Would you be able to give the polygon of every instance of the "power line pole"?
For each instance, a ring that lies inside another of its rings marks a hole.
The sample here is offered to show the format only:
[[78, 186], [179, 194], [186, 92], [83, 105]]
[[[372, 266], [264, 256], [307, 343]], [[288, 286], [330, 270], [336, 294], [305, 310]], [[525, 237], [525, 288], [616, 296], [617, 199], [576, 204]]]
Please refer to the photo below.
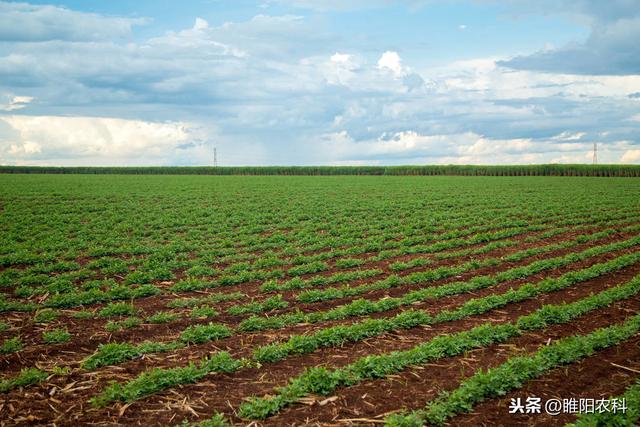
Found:
[[597, 143], [594, 142], [593, 153], [593, 164], [596, 165], [597, 165], [598, 161], [597, 156]]

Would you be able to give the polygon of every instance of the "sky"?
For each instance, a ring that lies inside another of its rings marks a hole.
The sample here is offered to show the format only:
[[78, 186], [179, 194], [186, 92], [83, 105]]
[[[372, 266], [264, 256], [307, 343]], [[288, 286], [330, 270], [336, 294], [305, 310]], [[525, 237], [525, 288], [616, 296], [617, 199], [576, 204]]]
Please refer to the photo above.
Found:
[[598, 163], [640, 163], [640, 0], [401, 0], [255, 0], [135, 0], [55, 0], [26, 2], [0, 1], [0, 164], [77, 166], [212, 165], [215, 146], [219, 166], [256, 165], [360, 165], [592, 163], [594, 143], [598, 145]]

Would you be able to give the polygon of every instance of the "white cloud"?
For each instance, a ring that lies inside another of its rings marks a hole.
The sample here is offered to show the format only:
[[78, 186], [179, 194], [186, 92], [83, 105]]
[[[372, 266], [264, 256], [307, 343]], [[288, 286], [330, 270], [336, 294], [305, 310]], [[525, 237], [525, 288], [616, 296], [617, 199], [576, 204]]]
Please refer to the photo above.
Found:
[[[326, 32], [323, 19], [306, 13], [307, 17], [258, 15], [246, 21], [214, 25], [199, 17], [187, 26], [147, 39], [123, 40], [117, 30], [105, 39], [75, 32], [73, 38], [0, 44], [0, 93], [11, 93], [0, 101], [0, 108], [11, 112], [28, 105], [30, 114], [39, 114], [40, 122], [0, 120], [0, 157], [5, 161], [110, 164], [197, 163], [208, 156], [202, 141], [215, 140], [225, 164], [384, 163], [584, 161], [596, 141], [604, 159], [618, 161], [632, 145], [615, 141], [637, 141], [640, 134], [637, 118], [640, 76], [591, 76], [512, 70], [495, 64], [499, 57], [469, 59], [438, 68], [415, 69], [412, 57], [392, 50], [384, 52], [362, 49], [362, 44]], [[214, 130], [200, 135], [198, 129], [209, 126]], [[314, 4], [341, 7], [338, 3], [309, 2]], [[319, 141], [319, 155], [309, 141]], [[131, 147], [116, 141], [133, 140]], [[405, 50], [412, 53], [416, 45], [408, 45]], [[31, 96], [39, 101], [30, 106]], [[117, 157], [118, 151], [131, 157]]]
[[335, 54], [330, 57], [330, 61], [337, 63], [348, 63], [350, 60], [352, 56], [348, 54], [336, 52]]
[[204, 30], [210, 27], [208, 23], [205, 19], [198, 17], [195, 20], [194, 27], [193, 25], [193, 30]]
[[9, 111], [13, 111], [25, 108], [26, 106], [34, 100], [34, 98], [29, 96], [18, 96], [6, 95], [7, 103], [3, 105], [0, 103], [0, 110]]
[[624, 152], [620, 159], [621, 164], [622, 163], [636, 163], [640, 162], [640, 149], [632, 149]]
[[170, 160], [181, 148], [198, 141], [197, 130], [191, 128], [188, 123], [162, 123], [112, 118], [87, 117], [23, 116], [0, 116], [0, 121], [9, 126], [12, 137], [0, 139], [0, 149], [4, 158], [22, 162], [44, 158], [51, 160], [55, 159], [63, 163], [67, 160], [82, 164], [153, 164]]
[[583, 138], [586, 134], [585, 132], [573, 132], [565, 131], [551, 138], [551, 139], [559, 141], [577, 141]]
[[[367, 160], [384, 164], [503, 164], [560, 163], [591, 163], [592, 144], [571, 142], [559, 143], [552, 138], [545, 140], [534, 140], [530, 138], [497, 139], [486, 137], [473, 132], [450, 134], [424, 135], [414, 131], [403, 131], [392, 133], [384, 133], [375, 139], [355, 140], [346, 130], [325, 134], [319, 144], [319, 153], [333, 153], [330, 161], [357, 164]], [[627, 162], [640, 160], [640, 150], [632, 150], [630, 141], [618, 141], [617, 143], [601, 146], [600, 152], [603, 162], [616, 162], [621, 155], [626, 152], [620, 161]]]
[[381, 56], [378, 61], [378, 68], [383, 69], [387, 69], [391, 71], [396, 77], [401, 77], [404, 73], [403, 67], [401, 61], [401, 59], [398, 53], [394, 51], [385, 51]]

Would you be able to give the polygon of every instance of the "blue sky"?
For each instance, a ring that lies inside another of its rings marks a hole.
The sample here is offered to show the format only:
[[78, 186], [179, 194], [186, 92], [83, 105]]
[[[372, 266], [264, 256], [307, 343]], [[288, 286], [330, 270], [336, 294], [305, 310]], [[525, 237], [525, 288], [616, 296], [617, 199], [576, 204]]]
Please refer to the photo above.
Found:
[[640, 0], [541, 0], [535, 3], [522, 0], [376, 0], [150, 1], [66, 1], [0, 2], [0, 164], [46, 165], [211, 165], [213, 147], [217, 148], [220, 165], [499, 164], [528, 163], [589, 163], [594, 142], [598, 144], [600, 163], [640, 163], [640, 27]]

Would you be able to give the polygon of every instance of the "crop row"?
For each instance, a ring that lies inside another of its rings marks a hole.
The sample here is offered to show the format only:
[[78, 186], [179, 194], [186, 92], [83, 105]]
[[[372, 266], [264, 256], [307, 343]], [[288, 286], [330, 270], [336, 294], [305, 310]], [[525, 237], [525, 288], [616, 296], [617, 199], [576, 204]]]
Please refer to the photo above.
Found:
[[[636, 276], [629, 282], [577, 301], [573, 303], [554, 306], [544, 306], [533, 313], [519, 318], [514, 323], [498, 324], [486, 324], [456, 334], [439, 336], [405, 351], [397, 351], [386, 354], [365, 356], [346, 366], [332, 370], [322, 367], [311, 367], [297, 377], [289, 380], [289, 384], [278, 389], [276, 395], [261, 398], [255, 397], [240, 406], [240, 416], [252, 419], [263, 419], [278, 412], [284, 407], [311, 393], [324, 395], [328, 395], [340, 387], [350, 386], [363, 381], [379, 378], [402, 371], [408, 367], [432, 362], [441, 358], [458, 355], [470, 350], [505, 341], [529, 331], [544, 329], [547, 325], [568, 322], [593, 310], [607, 306], [616, 301], [629, 298], [640, 293], [640, 276]], [[640, 315], [636, 319], [636, 326], [640, 328]]]
[[450, 283], [436, 287], [430, 287], [409, 292], [400, 297], [392, 297], [374, 301], [363, 299], [356, 300], [348, 304], [324, 311], [318, 311], [306, 313], [301, 311], [268, 317], [260, 317], [254, 316], [244, 320], [239, 324], [239, 329], [245, 331], [254, 331], [281, 328], [290, 325], [301, 323], [315, 323], [387, 311], [426, 300], [468, 292], [485, 288], [504, 282], [529, 276], [540, 272], [558, 268], [583, 260], [610, 252], [629, 248], [640, 245], [640, 236], [623, 241], [595, 247], [576, 253], [571, 253], [564, 256], [540, 260], [525, 266], [512, 268], [494, 275], [477, 276], [467, 281]]
[[[453, 320], [488, 311], [497, 307], [529, 298], [548, 292], [559, 290], [579, 282], [591, 279], [621, 267], [627, 260], [621, 259], [607, 264], [595, 265], [588, 269], [569, 273], [557, 279], [547, 279], [535, 285], [531, 284], [521, 290], [511, 291], [502, 295], [494, 295], [469, 301], [457, 310], [442, 312], [433, 319], [437, 322]], [[536, 312], [538, 314], [524, 317], [518, 321], [517, 331], [542, 328], [553, 319], [559, 321], [568, 321], [584, 312], [607, 305], [614, 301], [627, 298], [640, 292], [640, 275], [625, 285], [616, 287], [576, 303], [558, 307], [544, 307]], [[408, 311], [386, 321], [394, 327], [413, 327], [430, 318], [425, 313]], [[281, 391], [277, 398], [269, 398], [265, 401], [276, 399], [278, 408], [287, 403], [300, 397], [300, 389], [293, 387], [296, 392], [295, 397], [287, 391]], [[344, 343], [342, 335], [334, 329], [324, 335], [330, 345], [338, 345]], [[263, 352], [257, 349], [254, 357], [256, 361], [270, 361], [271, 357], [275, 352]], [[313, 345], [305, 346], [304, 338], [296, 342], [300, 353], [313, 350]], [[415, 350], [393, 353], [406, 365], [406, 355]], [[321, 368], [312, 368], [298, 378], [306, 378], [309, 373]], [[634, 256], [635, 263], [640, 259], [640, 254], [630, 254], [625, 257]], [[147, 374], [143, 374], [129, 383], [136, 383]], [[248, 366], [252, 362], [243, 359], [243, 366]], [[110, 388], [105, 395], [112, 395], [114, 391]], [[341, 370], [340, 378], [348, 378], [350, 374], [345, 376]], [[192, 369], [188, 368], [171, 368], [172, 370]], [[398, 362], [393, 362], [395, 369], [399, 367]], [[278, 360], [284, 356], [279, 354], [274, 360]], [[254, 402], [263, 402], [266, 400], [254, 399]], [[310, 392], [318, 392], [317, 388], [312, 388]], [[415, 359], [408, 359], [413, 363], [417, 363]], [[297, 384], [297, 380], [292, 380], [291, 384]], [[354, 327], [351, 332], [359, 333]], [[286, 400], [281, 396], [290, 396]], [[543, 323], [540, 319], [545, 319]], [[121, 386], [112, 386], [117, 388]]]
[[640, 315], [634, 315], [621, 324], [599, 329], [587, 335], [577, 335], [562, 339], [542, 348], [532, 355], [511, 358], [499, 366], [485, 371], [480, 371], [462, 382], [458, 388], [450, 392], [443, 393], [436, 399], [428, 404], [426, 409], [414, 411], [409, 414], [396, 414], [387, 418], [386, 424], [391, 427], [418, 427], [423, 425], [425, 421], [438, 426], [444, 425], [445, 421], [457, 414], [471, 411], [474, 405], [486, 399], [502, 395], [511, 390], [519, 388], [526, 382], [539, 377], [554, 368], [575, 362], [591, 355], [595, 352], [615, 345], [640, 332]]

